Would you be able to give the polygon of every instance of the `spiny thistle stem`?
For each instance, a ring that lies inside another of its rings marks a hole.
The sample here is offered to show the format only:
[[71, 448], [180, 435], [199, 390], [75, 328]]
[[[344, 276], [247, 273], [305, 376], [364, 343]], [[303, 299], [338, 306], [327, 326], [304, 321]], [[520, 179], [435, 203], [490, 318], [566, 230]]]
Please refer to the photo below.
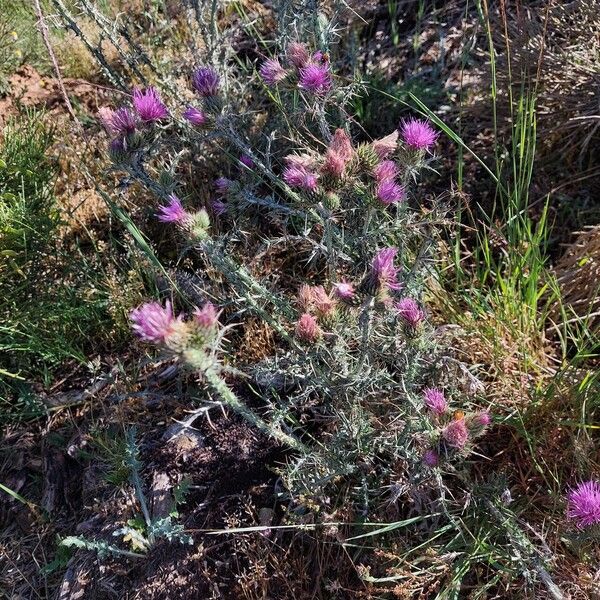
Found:
[[371, 315], [375, 300], [374, 296], [368, 296], [363, 303], [361, 314], [359, 318], [359, 323], [361, 330], [361, 354], [357, 368], [357, 372], [361, 371], [364, 365], [364, 362], [367, 356], [369, 347], [369, 340], [371, 320]]
[[220, 398], [224, 403], [247, 421], [272, 438], [289, 447], [300, 452], [307, 452], [308, 449], [303, 444], [293, 437], [285, 433], [278, 428], [269, 424], [258, 416], [243, 403], [231, 389], [213, 367], [209, 367], [203, 371], [203, 375], [211, 388]]

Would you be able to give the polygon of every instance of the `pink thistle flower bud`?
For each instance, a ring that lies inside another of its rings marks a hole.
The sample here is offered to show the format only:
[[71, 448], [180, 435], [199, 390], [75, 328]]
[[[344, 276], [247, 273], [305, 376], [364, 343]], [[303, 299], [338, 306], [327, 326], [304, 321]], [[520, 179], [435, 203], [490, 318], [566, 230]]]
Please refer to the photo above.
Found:
[[183, 207], [180, 199], [172, 193], [169, 197], [169, 203], [163, 206], [159, 206], [159, 213], [157, 213], [158, 220], [162, 222], [172, 222], [182, 225], [189, 221], [190, 215]]
[[340, 156], [341, 159], [346, 162], [352, 159], [354, 152], [351, 140], [346, 132], [343, 129], [339, 128], [335, 131], [333, 138], [329, 144], [328, 148]]
[[392, 180], [382, 180], [377, 186], [376, 191], [377, 199], [384, 204], [387, 205], [400, 202], [405, 199], [406, 195], [404, 187]]
[[355, 291], [353, 285], [347, 282], [343, 281], [334, 285], [334, 290], [336, 295], [340, 300], [348, 302], [353, 300], [355, 295]]
[[424, 454], [422, 460], [425, 465], [432, 468], [437, 466], [439, 463], [439, 455], [437, 451], [433, 449], [428, 449]]
[[259, 73], [264, 82], [269, 86], [273, 86], [287, 77], [287, 71], [283, 68], [278, 59], [274, 59], [268, 59], [264, 61], [259, 70]]
[[400, 317], [411, 327], [416, 329], [421, 324], [425, 318], [425, 314], [420, 308], [416, 301], [410, 298], [403, 298], [395, 306], [398, 311]]
[[427, 121], [412, 118], [401, 122], [401, 131], [403, 139], [406, 145], [412, 148], [426, 150], [432, 147], [435, 143], [439, 135], [431, 126]]
[[291, 187], [296, 187], [310, 191], [314, 191], [317, 187], [317, 176], [304, 167], [288, 166], [283, 172], [282, 176], [284, 181]]
[[299, 69], [304, 67], [310, 59], [310, 55], [305, 45], [297, 42], [293, 42], [288, 45], [286, 55], [288, 60], [295, 66]]
[[567, 517], [575, 521], [576, 526], [581, 529], [595, 525], [600, 524], [600, 484], [596, 481], [591, 480], [589, 481], [580, 483], [578, 486], [570, 491], [567, 498], [568, 502]]
[[114, 111], [107, 107], [103, 107], [98, 111], [98, 115], [103, 125], [110, 134], [124, 135], [133, 133], [136, 129], [137, 123], [137, 119], [135, 115], [130, 109], [124, 107]]
[[200, 127], [205, 125], [207, 121], [206, 115], [200, 110], [194, 107], [189, 106], [184, 112], [183, 117], [191, 124]]
[[255, 164], [251, 157], [245, 154], [242, 154], [239, 159], [240, 163], [241, 163], [246, 167], [249, 169], [253, 169], [255, 166]]
[[316, 94], [321, 94], [327, 91], [331, 86], [331, 80], [328, 64], [312, 64], [312, 63], [300, 69], [299, 83], [299, 87], [309, 92]]
[[326, 317], [330, 315], [335, 310], [336, 300], [332, 298], [325, 292], [324, 286], [316, 286], [312, 288], [312, 303], [319, 316]]
[[373, 171], [373, 174], [377, 182], [392, 181], [396, 178], [399, 172], [398, 168], [395, 162], [390, 160], [384, 160], [375, 167]]
[[481, 411], [481, 412], [474, 414], [471, 421], [475, 427], [484, 428], [491, 424], [491, 415], [486, 411]]
[[460, 449], [464, 448], [469, 438], [469, 433], [464, 418], [460, 418], [452, 421], [442, 430], [442, 435], [448, 446], [453, 448]]
[[425, 405], [435, 414], [440, 416], [448, 410], [448, 404], [442, 391], [436, 388], [426, 388], [423, 393]]
[[338, 154], [331, 150], [328, 150], [326, 154], [325, 161], [323, 165], [323, 172], [328, 173], [332, 175], [337, 178], [341, 178], [343, 176], [345, 169], [345, 161]]
[[193, 314], [195, 322], [200, 328], [207, 330], [212, 330], [218, 326], [218, 314], [214, 305], [210, 302], [206, 302], [202, 308], [196, 308]]
[[322, 332], [315, 319], [312, 315], [305, 313], [301, 315], [295, 329], [295, 334], [300, 340], [311, 343], [316, 341], [322, 336]]
[[397, 142], [399, 135], [397, 130], [392, 133], [378, 140], [375, 140], [371, 145], [375, 153], [376, 153], [380, 160], [382, 160], [386, 158], [390, 155], [394, 153], [397, 147]]
[[218, 74], [212, 67], [201, 67], [193, 72], [192, 77], [192, 85], [198, 94], [204, 97], [213, 97], [219, 94], [220, 79]]
[[302, 284], [299, 289], [298, 296], [298, 303], [301, 309], [305, 312], [307, 312], [312, 309], [313, 305], [313, 287], [306, 284]]
[[156, 344], [165, 343], [170, 335], [177, 329], [178, 325], [182, 323], [182, 316], [174, 317], [171, 302], [167, 301], [164, 308], [157, 302], [146, 303], [130, 312], [130, 316], [133, 330], [142, 340]]
[[380, 250], [373, 259], [371, 271], [369, 277], [371, 285], [377, 291], [399, 290], [401, 286], [398, 282], [398, 275], [399, 269], [394, 266], [394, 259], [397, 253], [397, 249], [393, 247]]
[[169, 116], [169, 112], [163, 103], [157, 91], [154, 87], [149, 87], [143, 92], [136, 87], [133, 92], [133, 105], [140, 119], [145, 122], [149, 122], [158, 121]]
[[227, 194], [233, 182], [225, 177], [220, 177], [214, 181], [216, 191], [223, 196]]

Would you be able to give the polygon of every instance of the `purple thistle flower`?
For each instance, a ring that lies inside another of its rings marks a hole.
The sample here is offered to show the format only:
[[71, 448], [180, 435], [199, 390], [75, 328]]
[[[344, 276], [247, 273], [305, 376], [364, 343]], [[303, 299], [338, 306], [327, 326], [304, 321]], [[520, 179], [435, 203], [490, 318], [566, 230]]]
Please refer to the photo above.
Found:
[[214, 183], [215, 184], [215, 188], [220, 195], [226, 195], [231, 187], [232, 181], [224, 177], [219, 177], [221, 178], [216, 179]]
[[114, 111], [107, 107], [103, 107], [98, 111], [98, 115], [102, 123], [108, 132], [114, 134], [123, 135], [132, 133], [135, 131], [137, 123], [137, 119], [134, 113], [128, 108], [123, 107]]
[[414, 328], [417, 328], [424, 319], [425, 315], [415, 300], [411, 298], [402, 298], [395, 306], [398, 311], [400, 317], [409, 325]]
[[286, 54], [289, 61], [295, 66], [300, 69], [306, 65], [310, 59], [310, 55], [305, 45], [297, 42], [293, 42], [288, 45]]
[[212, 67], [202, 67], [193, 72], [192, 77], [192, 85], [197, 92], [202, 96], [208, 97], [217, 95], [219, 87], [220, 79], [218, 74]]
[[472, 425], [478, 428], [484, 428], [491, 424], [491, 416], [489, 412], [485, 411], [482, 411], [475, 414], [471, 419]]
[[211, 206], [214, 213], [218, 216], [220, 216], [227, 212], [227, 207], [226, 203], [218, 199], [215, 199], [211, 201]]
[[130, 317], [134, 332], [143, 340], [149, 342], [158, 344], [164, 342], [182, 320], [182, 316], [174, 317], [171, 302], [167, 301], [164, 308], [157, 302], [146, 303], [130, 312]]
[[194, 312], [194, 318], [196, 323], [200, 328], [208, 330], [212, 329], [218, 325], [218, 314], [214, 305], [210, 302], [206, 302], [202, 308], [197, 308]]
[[133, 92], [133, 106], [141, 120], [145, 122], [151, 122], [160, 120], [169, 116], [168, 110], [162, 102], [158, 93], [154, 87], [149, 87], [143, 92], [136, 87]]
[[397, 290], [401, 287], [397, 280], [399, 269], [394, 267], [394, 259], [397, 253], [397, 249], [393, 247], [380, 250], [374, 258], [372, 264], [372, 275], [376, 282], [378, 287], [385, 290], [390, 289]]
[[410, 147], [418, 149], [428, 149], [435, 144], [439, 134], [435, 131], [427, 121], [412, 118], [402, 122], [401, 127], [401, 131], [404, 142]]
[[422, 458], [423, 463], [427, 466], [432, 467], [436, 467], [439, 463], [439, 455], [437, 451], [433, 449], [428, 449], [424, 454]]
[[307, 91], [317, 94], [325, 92], [331, 85], [331, 80], [329, 72], [329, 68], [327, 64], [317, 64], [311, 63], [304, 67], [300, 70], [299, 87]]
[[195, 126], [202, 126], [206, 124], [207, 119], [205, 114], [200, 110], [194, 107], [190, 106], [184, 111], [183, 116], [188, 122]]
[[255, 164], [251, 157], [245, 154], [242, 154], [239, 159], [240, 163], [241, 163], [249, 169], [253, 169], [255, 166]]
[[393, 180], [386, 179], [382, 181], [377, 185], [376, 194], [379, 201], [386, 205], [400, 202], [405, 199], [406, 195], [404, 187]]
[[353, 285], [347, 282], [343, 281], [334, 285], [334, 291], [337, 297], [341, 300], [345, 301], [349, 301], [354, 298], [355, 292]]
[[316, 341], [322, 336], [322, 332], [315, 318], [311, 314], [305, 313], [301, 315], [295, 329], [295, 336], [304, 341], [311, 343]]
[[159, 206], [159, 213], [157, 213], [158, 220], [162, 222], [172, 222], [182, 224], [186, 222], [190, 218], [190, 214], [183, 208], [181, 201], [178, 197], [173, 194], [169, 195], [169, 204]]
[[451, 421], [442, 431], [442, 435], [446, 442], [449, 446], [458, 449], [462, 449], [466, 444], [469, 437], [469, 433], [464, 418]]
[[448, 404], [442, 391], [436, 388], [426, 388], [423, 393], [424, 397], [424, 401], [426, 405], [434, 414], [441, 415], [446, 412], [448, 408]]
[[267, 59], [261, 66], [258, 72], [265, 83], [270, 86], [273, 86], [287, 77], [287, 73], [280, 63], [278, 59]]
[[600, 523], [600, 485], [597, 481], [591, 480], [589, 481], [580, 483], [577, 487], [571, 490], [568, 495], [568, 507], [567, 516], [575, 521], [577, 526], [581, 529]]
[[397, 130], [388, 135], [383, 138], [374, 141], [371, 145], [375, 153], [376, 153], [380, 160], [382, 160], [386, 158], [395, 151], [397, 146], [397, 142], [399, 135]]
[[316, 190], [317, 184], [317, 176], [304, 167], [298, 166], [288, 166], [283, 172], [283, 180], [290, 186], [312, 191]]
[[390, 160], [384, 160], [375, 167], [373, 171], [373, 175], [378, 182], [390, 181], [395, 179], [399, 172], [398, 168], [395, 162]]

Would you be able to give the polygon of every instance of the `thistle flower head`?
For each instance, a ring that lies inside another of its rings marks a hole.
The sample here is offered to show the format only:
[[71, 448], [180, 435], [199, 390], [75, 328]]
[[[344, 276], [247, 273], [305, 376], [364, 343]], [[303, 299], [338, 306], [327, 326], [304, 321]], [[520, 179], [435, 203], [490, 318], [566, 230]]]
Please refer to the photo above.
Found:
[[581, 529], [600, 523], [600, 483], [591, 479], [590, 481], [580, 483], [578, 486], [570, 491], [567, 498], [568, 504], [567, 517], [575, 521], [576, 525]]
[[335, 132], [330, 143], [329, 144], [328, 149], [336, 153], [343, 161], [347, 162], [353, 157], [354, 153], [351, 140], [345, 130], [338, 128]]
[[309, 170], [315, 169], [317, 165], [317, 162], [314, 157], [308, 154], [302, 154], [298, 155], [294, 154], [291, 154], [284, 157], [284, 159], [286, 166], [291, 167], [301, 168]]
[[394, 266], [394, 259], [398, 250], [394, 247], [389, 247], [381, 250], [377, 253], [372, 262], [372, 268], [371, 275], [379, 289], [384, 290], [397, 290], [401, 287], [398, 281], [398, 275], [399, 269]]
[[310, 55], [308, 50], [304, 44], [297, 42], [292, 42], [288, 45], [286, 55], [288, 60], [295, 66], [299, 69], [304, 67], [310, 59]]
[[444, 429], [442, 432], [442, 436], [448, 445], [453, 448], [460, 449], [464, 448], [469, 438], [469, 432], [463, 417], [450, 422]]
[[240, 163], [241, 163], [246, 167], [249, 169], [253, 169], [255, 166], [255, 164], [251, 157], [245, 154], [242, 154], [239, 159]]
[[399, 172], [398, 168], [395, 162], [390, 160], [384, 160], [375, 166], [373, 174], [377, 182], [392, 181], [396, 178]]
[[320, 94], [325, 92], [331, 87], [331, 79], [328, 64], [323, 64], [310, 63], [300, 69], [299, 83], [299, 87], [309, 92], [316, 94]]
[[136, 116], [129, 108], [123, 107], [114, 111], [107, 107], [103, 107], [98, 111], [98, 115], [103, 125], [109, 133], [120, 135], [130, 134], [134, 132], [136, 128], [137, 122]]
[[301, 340], [310, 343], [317, 341], [322, 336], [322, 332], [315, 318], [311, 315], [307, 313], [301, 314], [301, 316], [296, 325], [295, 332], [296, 337]]
[[182, 224], [189, 220], [190, 215], [183, 207], [180, 199], [172, 193], [169, 197], [169, 204], [159, 206], [159, 213], [157, 213], [158, 220], [162, 222], [172, 222]]
[[206, 302], [202, 308], [197, 308], [194, 312], [194, 321], [201, 329], [208, 330], [214, 329], [218, 323], [218, 315], [216, 307], [210, 302]]
[[317, 176], [304, 167], [296, 166], [288, 166], [283, 172], [282, 176], [284, 181], [291, 187], [296, 187], [310, 191], [314, 191], [317, 186]]
[[407, 324], [413, 328], [417, 328], [425, 318], [425, 315], [415, 300], [411, 298], [403, 298], [395, 305], [399, 315]]
[[217, 199], [213, 199], [211, 202], [211, 206], [213, 211], [215, 215], [220, 216], [227, 212], [227, 207], [226, 203], [221, 200]]
[[337, 297], [341, 300], [345, 301], [349, 301], [353, 299], [355, 295], [355, 291], [353, 285], [344, 281], [342, 281], [334, 285], [334, 292]]
[[189, 123], [195, 126], [202, 126], [206, 124], [207, 120], [206, 115], [200, 110], [194, 107], [190, 106], [184, 111], [183, 116]]
[[374, 141], [371, 145], [372, 148], [381, 161], [386, 158], [390, 155], [393, 154], [397, 147], [397, 143], [399, 135], [398, 131], [396, 130], [383, 138]]
[[439, 455], [437, 451], [433, 449], [429, 449], [425, 451], [425, 452], [422, 458], [424, 464], [429, 467], [436, 467], [439, 463]]
[[214, 184], [217, 192], [222, 195], [226, 195], [231, 187], [232, 181], [224, 177], [220, 177], [215, 180]]
[[130, 312], [130, 316], [133, 330], [142, 340], [156, 344], [165, 343], [170, 335], [176, 330], [178, 325], [182, 323], [182, 316], [175, 317], [173, 313], [171, 301], [167, 301], [164, 307], [157, 302], [146, 303]]
[[393, 180], [387, 179], [378, 183], [376, 190], [376, 195], [378, 200], [385, 205], [401, 202], [405, 199], [406, 195], [404, 187]]
[[163, 103], [157, 91], [154, 87], [148, 87], [145, 91], [135, 88], [133, 92], [133, 106], [140, 119], [145, 122], [151, 122], [160, 120], [169, 116], [166, 106]]
[[401, 122], [401, 131], [404, 142], [411, 148], [420, 149], [428, 149], [435, 144], [439, 134], [435, 131], [427, 121], [412, 118]]
[[330, 297], [322, 286], [314, 286], [312, 289], [312, 303], [316, 312], [319, 316], [326, 317], [330, 315], [334, 311], [336, 303], [335, 299]]
[[278, 59], [268, 59], [264, 61], [259, 70], [259, 73], [266, 85], [273, 86], [279, 82], [286, 78], [287, 74], [286, 70], [283, 68]]
[[491, 424], [491, 416], [489, 412], [485, 411], [482, 411], [477, 413], [472, 417], [471, 421], [473, 426], [480, 428], [484, 428]]
[[426, 388], [423, 393], [425, 405], [435, 414], [440, 415], [445, 413], [448, 408], [448, 404], [442, 391], [436, 388]]
[[218, 95], [220, 79], [218, 74], [212, 67], [201, 67], [194, 71], [192, 75], [192, 87], [202, 96], [209, 97]]

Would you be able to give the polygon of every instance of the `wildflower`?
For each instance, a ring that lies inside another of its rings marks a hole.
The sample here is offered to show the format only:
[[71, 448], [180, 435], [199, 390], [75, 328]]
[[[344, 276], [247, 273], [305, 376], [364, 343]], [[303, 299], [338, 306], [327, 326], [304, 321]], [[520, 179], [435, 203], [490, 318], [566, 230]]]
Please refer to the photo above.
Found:
[[299, 86], [301, 88], [312, 93], [319, 94], [325, 92], [331, 85], [331, 80], [329, 72], [329, 68], [327, 64], [317, 64], [311, 63], [300, 69]]
[[192, 85], [197, 92], [202, 96], [207, 97], [215, 96], [218, 94], [220, 79], [218, 74], [212, 67], [201, 67], [192, 73]]
[[317, 184], [317, 176], [304, 167], [294, 166], [288, 166], [283, 172], [283, 180], [290, 186], [312, 191], [316, 190]]
[[163, 206], [159, 206], [159, 213], [156, 214], [160, 222], [173, 222], [183, 224], [190, 219], [190, 215], [183, 207], [180, 199], [172, 193], [169, 197], [169, 203]]
[[289, 61], [295, 66], [299, 69], [303, 68], [307, 64], [310, 59], [309, 53], [305, 45], [297, 42], [293, 42], [288, 45], [286, 54]]
[[98, 111], [98, 115], [107, 132], [120, 135], [131, 134], [136, 130], [137, 121], [135, 114], [128, 108], [123, 107], [114, 111], [106, 107], [103, 107]]
[[239, 159], [240, 163], [241, 163], [249, 169], [253, 169], [255, 166], [255, 164], [251, 157], [245, 154], [242, 154]]
[[597, 481], [592, 480], [580, 483], [577, 487], [569, 492], [568, 497], [568, 509], [567, 516], [576, 522], [577, 527], [582, 528], [588, 527], [600, 523], [600, 485]]
[[110, 142], [109, 149], [109, 154], [112, 160], [117, 164], [126, 159], [127, 155], [127, 150], [126, 143], [124, 139], [119, 137], [114, 139]]
[[372, 268], [370, 278], [375, 286], [379, 291], [397, 290], [401, 287], [397, 280], [399, 269], [394, 266], [394, 259], [397, 253], [397, 249], [393, 247], [380, 250], [374, 258], [372, 262]]
[[341, 300], [346, 301], [350, 301], [355, 297], [355, 291], [353, 285], [344, 281], [341, 282], [334, 285], [334, 291], [337, 297]]
[[323, 169], [337, 177], [342, 177], [346, 164], [350, 161], [354, 154], [351, 141], [346, 132], [342, 129], [337, 129], [328, 147], [326, 155]]
[[388, 181], [392, 181], [397, 177], [398, 173], [398, 168], [395, 162], [390, 160], [384, 160], [375, 167], [373, 171], [373, 175], [378, 182]]
[[214, 183], [216, 189], [219, 194], [223, 195], [227, 194], [233, 182], [225, 177], [221, 177], [216, 179]]
[[197, 308], [194, 312], [194, 319], [196, 324], [201, 328], [207, 330], [213, 329], [217, 326], [218, 320], [218, 314], [214, 305], [210, 302], [206, 302], [202, 308]]
[[440, 415], [446, 412], [448, 408], [448, 404], [442, 391], [436, 388], [426, 388], [423, 393], [424, 397], [424, 401], [427, 407], [435, 414]]
[[472, 418], [472, 425], [483, 428], [487, 427], [491, 422], [491, 417], [488, 411], [483, 411], [475, 414]]
[[154, 87], [148, 87], [144, 93], [139, 89], [134, 89], [133, 94], [133, 105], [140, 119], [145, 122], [151, 122], [161, 120], [169, 115], [168, 110], [162, 102], [158, 93]]
[[313, 303], [313, 287], [307, 284], [302, 284], [299, 289], [298, 296], [298, 303], [301, 309], [306, 312], [312, 309]]
[[295, 329], [295, 335], [300, 339], [307, 342], [315, 342], [322, 336], [322, 332], [315, 319], [312, 315], [305, 313], [301, 315]]
[[418, 149], [428, 149], [435, 144], [439, 134], [435, 131], [427, 121], [416, 119], [410, 119], [402, 122], [401, 127], [401, 131], [404, 142], [410, 147]]
[[312, 288], [312, 303], [317, 313], [323, 317], [329, 316], [335, 310], [335, 300], [330, 297], [322, 286], [316, 286]]
[[202, 126], [206, 124], [207, 119], [205, 114], [200, 110], [194, 107], [189, 106], [183, 114], [183, 117], [190, 123], [195, 126]]
[[157, 302], [146, 303], [130, 312], [130, 318], [133, 324], [132, 328], [141, 339], [145, 341], [157, 344], [164, 343], [171, 334], [177, 329], [177, 325], [182, 323], [182, 316], [174, 317], [171, 301], [167, 301], [164, 308]]
[[450, 422], [442, 431], [442, 435], [446, 442], [449, 446], [458, 449], [462, 449], [466, 444], [469, 437], [469, 433], [464, 418], [460, 418]]
[[397, 146], [397, 142], [399, 135], [397, 129], [395, 131], [381, 139], [372, 142], [371, 146], [374, 151], [381, 161], [386, 158], [395, 151]]
[[280, 63], [278, 59], [267, 59], [261, 66], [258, 72], [265, 83], [270, 86], [273, 86], [287, 77], [287, 73]]
[[382, 180], [377, 186], [376, 191], [376, 195], [379, 201], [386, 205], [400, 202], [405, 199], [406, 194], [403, 186], [392, 180]]
[[439, 455], [437, 451], [433, 449], [428, 449], [424, 454], [422, 458], [423, 463], [427, 466], [432, 467], [436, 467], [439, 463]]
[[425, 315], [424, 313], [420, 308], [416, 301], [410, 298], [402, 298], [396, 305], [399, 315], [410, 327], [417, 328], [424, 319]]
[[213, 199], [211, 202], [211, 206], [214, 213], [218, 216], [220, 216], [227, 212], [227, 207], [226, 203], [218, 199]]

